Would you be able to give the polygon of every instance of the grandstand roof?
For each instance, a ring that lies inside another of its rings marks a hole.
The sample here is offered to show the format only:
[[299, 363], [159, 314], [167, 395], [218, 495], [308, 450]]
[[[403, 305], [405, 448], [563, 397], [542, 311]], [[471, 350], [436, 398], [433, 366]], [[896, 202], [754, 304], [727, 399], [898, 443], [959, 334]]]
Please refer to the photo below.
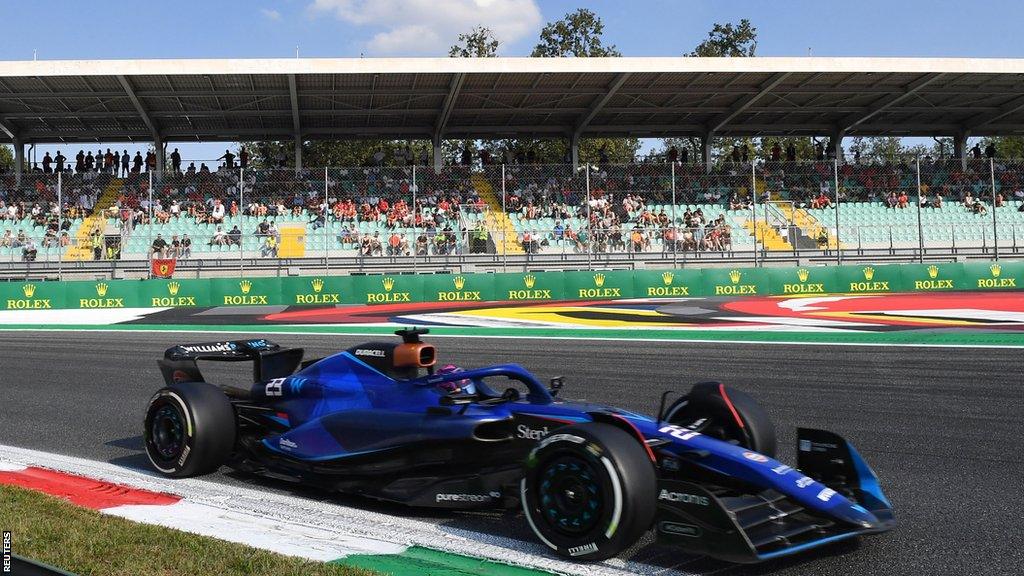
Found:
[[168, 60], [42, 61], [0, 62], [0, 141], [45, 142], [152, 140], [157, 133], [166, 141], [289, 139], [299, 132], [303, 138], [391, 138], [553, 136], [628, 136], [651, 137], [700, 135], [710, 130], [723, 135], [826, 135], [843, 129], [847, 135], [952, 135], [966, 130], [975, 135], [1024, 133], [1024, 60], [1018, 59], [805, 58], [490, 58]]

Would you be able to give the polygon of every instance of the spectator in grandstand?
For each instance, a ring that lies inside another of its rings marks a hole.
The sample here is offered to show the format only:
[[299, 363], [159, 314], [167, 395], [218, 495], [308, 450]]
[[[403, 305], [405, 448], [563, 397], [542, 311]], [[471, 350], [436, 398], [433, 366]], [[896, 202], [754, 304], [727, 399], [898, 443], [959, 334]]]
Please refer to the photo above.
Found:
[[228, 232], [228, 236], [227, 245], [241, 245], [242, 234], [237, 224], [235, 224], [232, 229]]
[[145, 159], [146, 171], [149, 172], [155, 171], [156, 167], [156, 153], [152, 151], [148, 151]]
[[114, 174], [116, 163], [115, 165], [114, 155], [109, 147], [104, 156], [104, 173], [109, 174]]
[[941, 209], [943, 205], [943, 198], [940, 192], [937, 191], [934, 196], [934, 198], [930, 206], [937, 209]]
[[974, 159], [981, 159], [982, 155], [982, 151], [980, 145], [976, 143], [971, 149], [971, 154]]
[[219, 224], [223, 223], [225, 216], [226, 212], [225, 207], [219, 199], [215, 199], [210, 215], [210, 220], [212, 223]]
[[181, 155], [176, 147], [170, 155], [172, 170], [175, 173], [180, 173], [181, 169]]
[[225, 154], [218, 158], [217, 160], [224, 160], [224, 168], [231, 170], [234, 168], [235, 155], [230, 152], [230, 150], [225, 150]]
[[128, 152], [125, 148], [121, 155], [121, 176], [125, 177], [129, 175], [130, 157]]
[[195, 176], [196, 174], [196, 167], [194, 163], [195, 162], [190, 162], [190, 164], [187, 170], [187, 175], [190, 176]]
[[249, 155], [248, 151], [243, 145], [240, 149], [238, 157], [239, 157], [239, 164], [240, 168], [244, 170], [248, 167]]
[[229, 241], [226, 233], [221, 226], [217, 226], [215, 233], [212, 235], [210, 240], [208, 244], [210, 246], [220, 246], [227, 245]]
[[100, 229], [96, 227], [90, 235], [90, 246], [93, 252], [94, 260], [101, 260], [103, 255], [103, 246], [104, 242], [103, 235]]
[[56, 166], [56, 172], [64, 172], [65, 168], [66, 156], [65, 158], [59, 149], [54, 157], [54, 161]]
[[37, 250], [36, 246], [34, 242], [31, 238], [27, 238], [25, 242], [22, 245], [22, 259], [25, 261], [35, 261], [37, 256]]
[[76, 160], [75, 171], [78, 173], [83, 173], [85, 170], [85, 155], [83, 150], [80, 150], [76, 156]]
[[797, 153], [795, 145], [793, 142], [789, 142], [786, 149], [786, 160], [789, 162], [795, 162], [797, 159]]
[[679, 154], [678, 150], [675, 146], [671, 146], [667, 153], [667, 158], [669, 163], [675, 164], [678, 160]]
[[50, 152], [46, 152], [42, 161], [43, 171], [46, 174], [50, 174], [53, 172], [52, 163], [53, 161], [49, 153]]
[[142, 172], [143, 160], [141, 153], [137, 151], [134, 157], [133, 162], [132, 173], [138, 174]]
[[1005, 205], [1005, 201], [1004, 197], [1002, 193], [998, 193], [996, 196], [995, 201], [995, 207], [997, 208], [1002, 207]]
[[275, 236], [269, 235], [264, 240], [261, 250], [261, 257], [276, 257], [278, 252], [278, 243]]
[[168, 246], [167, 242], [163, 239], [162, 234], [158, 233], [151, 246], [150, 253], [152, 257], [164, 258], [167, 254], [167, 250]]
[[93, 170], [95, 159], [91, 151], [86, 154], [84, 162], [84, 172], [92, 172]]
[[985, 154], [986, 158], [991, 159], [995, 158], [997, 154], [996, 146], [994, 142], [989, 142], [985, 149]]
[[189, 234], [183, 234], [180, 247], [179, 258], [186, 258], [190, 257], [191, 253], [191, 248], [192, 242], [188, 235]]

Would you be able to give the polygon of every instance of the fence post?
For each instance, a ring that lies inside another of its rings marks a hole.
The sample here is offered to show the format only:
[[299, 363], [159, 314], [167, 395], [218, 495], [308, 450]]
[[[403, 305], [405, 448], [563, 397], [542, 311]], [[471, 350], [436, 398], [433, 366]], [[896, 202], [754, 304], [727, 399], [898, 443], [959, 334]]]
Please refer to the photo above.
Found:
[[[507, 214], [506, 199], [506, 163], [501, 163], [501, 196], [502, 218], [508, 218]], [[502, 229], [502, 245], [503, 267], [503, 272], [507, 272], [507, 234], [508, 226], [503, 224]], [[495, 218], [495, 223], [501, 221], [497, 218]]]
[[[239, 169], [239, 190], [238, 195], [239, 211], [239, 220], [245, 222], [242, 218], [245, 214], [244, 203], [244, 175], [245, 169], [241, 167]], [[245, 232], [243, 229], [242, 232], [239, 244], [239, 274], [242, 275], [244, 266], [244, 256]]]
[[[413, 225], [413, 239], [411, 245], [413, 260], [414, 273], [418, 272], [418, 256], [417, 252], [418, 242], [418, 229], [417, 222], [418, 206], [417, 202], [418, 188], [416, 164], [414, 160], [412, 168], [412, 205]], [[425, 252], [429, 253], [429, 239], [426, 247]]]
[[[751, 202], [752, 220], [753, 224], [752, 228], [754, 239], [754, 263], [755, 267], [759, 266], [758, 257], [758, 242], [757, 209], [756, 172], [754, 161], [751, 161], [751, 187], [750, 192]], [[767, 221], [767, 211], [766, 213], [766, 223]]]
[[995, 257], [996, 262], [999, 260], [999, 248], [997, 230], [997, 218], [996, 195], [997, 196], [994, 172], [994, 158], [990, 158], [990, 173], [991, 177], [992, 199], [993, 202], [992, 209], [993, 244]]
[[838, 175], [838, 157], [833, 159], [833, 183], [835, 190], [836, 205], [835, 208], [835, 219], [836, 227], [835, 236], [837, 264], [842, 265], [842, 253], [840, 243], [841, 234], [840, 233], [840, 206], [841, 202]]
[[[58, 225], [57, 240], [58, 248], [57, 252], [58, 256], [58, 281], [62, 281], [62, 264], [64, 248], [61, 244], [61, 237], [64, 232], [62, 227], [63, 221], [62, 186], [62, 171], [57, 171], [57, 195], [58, 217]], [[71, 248], [71, 238], [69, 232], [69, 241], [68, 248]]]
[[924, 261], [924, 243], [922, 217], [922, 191], [920, 165], [920, 156], [916, 156], [916, 172], [917, 194], [917, 217], [919, 241], [919, 260], [922, 264]]
[[673, 268], [677, 267], [677, 251], [678, 239], [677, 241], [678, 229], [676, 228], [677, 204], [676, 178], [675, 171], [675, 161], [670, 162], [671, 176], [671, 195], [672, 199], [671, 214], [671, 220], [670, 229], [673, 233], [672, 249], [673, 261]]
[[330, 266], [329, 262], [331, 243], [330, 225], [329, 218], [330, 213], [329, 194], [329, 169], [325, 165], [324, 170], [324, 197], [323, 220], [322, 232], [325, 238], [324, 247], [325, 271], [326, 276], [330, 276]]
[[[153, 170], [147, 170], [149, 183], [148, 192], [148, 206], [147, 211], [149, 215], [148, 228], [148, 244], [146, 248], [147, 258], [147, 278], [152, 278], [152, 256], [151, 249], [153, 242], [153, 191], [154, 182], [153, 175]], [[105, 233], [103, 243], [105, 251], [106, 244]]]
[[588, 257], [588, 270], [593, 270], [592, 259], [593, 232], [591, 228], [591, 218], [590, 199], [591, 195], [590, 184], [590, 165], [588, 162], [585, 166], [585, 195], [586, 217], [587, 242], [586, 246]]

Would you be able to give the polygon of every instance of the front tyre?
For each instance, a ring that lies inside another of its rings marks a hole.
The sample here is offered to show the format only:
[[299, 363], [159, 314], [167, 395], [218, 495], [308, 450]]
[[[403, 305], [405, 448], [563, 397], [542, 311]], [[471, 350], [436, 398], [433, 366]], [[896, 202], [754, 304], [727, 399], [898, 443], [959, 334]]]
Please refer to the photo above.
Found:
[[169, 477], [189, 477], [209, 473], [220, 467], [230, 455], [235, 443], [235, 416], [233, 407], [227, 397], [219, 388], [205, 382], [179, 382], [159, 390], [149, 403], [144, 423], [144, 441], [147, 455], [156, 470]]
[[703, 382], [694, 385], [688, 394], [680, 398], [669, 407], [664, 416], [665, 421], [760, 453], [775, 458], [777, 444], [774, 427], [768, 414], [753, 397], [737, 389], [715, 382]]
[[520, 489], [524, 512], [535, 535], [546, 545], [560, 555], [578, 561], [598, 561], [614, 556], [630, 546], [653, 524], [656, 508], [656, 473], [646, 450], [633, 436], [614, 426], [602, 423], [587, 423], [561, 428], [540, 442], [528, 458]]

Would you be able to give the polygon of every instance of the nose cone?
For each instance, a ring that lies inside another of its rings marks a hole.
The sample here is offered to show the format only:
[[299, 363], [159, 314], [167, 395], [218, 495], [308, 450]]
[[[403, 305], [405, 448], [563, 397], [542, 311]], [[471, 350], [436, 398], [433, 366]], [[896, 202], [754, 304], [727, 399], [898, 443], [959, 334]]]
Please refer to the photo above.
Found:
[[878, 519], [874, 514], [859, 504], [851, 503], [847, 505], [838, 507], [832, 510], [832, 514], [837, 518], [866, 529], [879, 529], [883, 527], [883, 522]]

